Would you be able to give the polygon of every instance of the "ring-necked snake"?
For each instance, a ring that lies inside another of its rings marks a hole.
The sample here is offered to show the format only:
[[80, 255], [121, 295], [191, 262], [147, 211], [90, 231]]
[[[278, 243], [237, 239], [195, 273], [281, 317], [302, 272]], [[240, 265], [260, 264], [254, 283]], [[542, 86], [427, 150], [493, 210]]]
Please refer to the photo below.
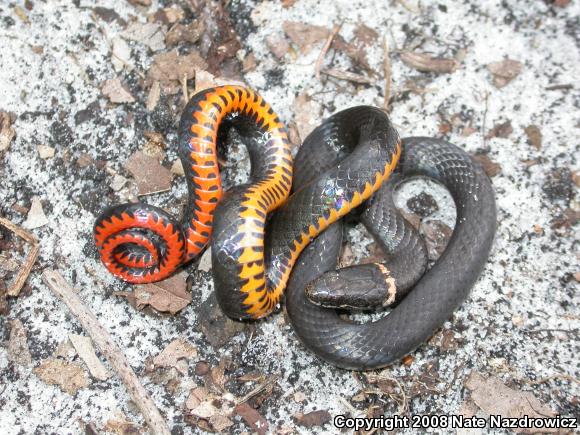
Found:
[[[425, 249], [413, 227], [403, 219], [394, 206], [392, 198], [393, 185], [388, 181], [366, 205], [360, 218], [382, 246], [389, 258], [385, 264], [366, 265], [334, 271], [341, 246], [342, 234], [340, 223], [335, 223], [310, 244], [296, 264], [287, 289], [286, 308], [294, 329], [304, 344], [318, 356], [340, 367], [359, 370], [383, 367], [403, 357], [429, 338], [450, 316], [467, 295], [485, 265], [494, 237], [496, 225], [496, 210], [493, 190], [486, 174], [463, 150], [445, 141], [431, 138], [404, 138], [401, 161], [393, 178], [396, 183], [403, 177], [421, 175], [435, 179], [448, 189], [456, 205], [457, 214], [454, 232], [444, 252], [432, 268], [423, 275], [427, 263]], [[365, 142], [366, 133], [358, 133], [356, 128], [346, 129], [343, 125], [350, 125], [353, 110], [371, 124], [381, 119], [373, 108], [362, 107], [341, 112], [328, 119], [306, 139], [295, 160], [294, 190], [301, 192], [324, 179], [328, 165], [343, 165], [356, 151], [352, 141]], [[364, 301], [357, 300], [353, 288], [374, 299], [375, 305], [397, 303], [387, 315], [375, 322], [359, 323], [340, 317], [336, 310], [318, 305], [365, 307]], [[350, 172], [348, 177], [334, 181], [339, 188], [346, 187], [357, 174]], [[271, 226], [276, 227], [278, 220], [285, 221], [285, 217], [275, 215]], [[404, 267], [410, 269], [411, 279], [403, 277]], [[319, 198], [313, 198], [314, 205], [321, 202]], [[310, 300], [309, 296], [317, 300], [317, 305]]]
[[[381, 367], [399, 358], [428, 338], [449, 316], [470, 289], [487, 259], [495, 229], [495, 203], [488, 179], [461, 150], [448, 143], [431, 139], [406, 139], [402, 174], [421, 173], [439, 180], [448, 187], [457, 205], [457, 225], [448, 247], [438, 263], [415, 284], [426, 268], [425, 250], [417, 236], [393, 209], [390, 183], [379, 189], [394, 170], [402, 152], [401, 142], [387, 115], [377, 108], [362, 106], [341, 111], [327, 120], [308, 137], [297, 156], [292, 196], [288, 197], [292, 183], [292, 159], [285, 129], [268, 105], [256, 94], [244, 88], [225, 86], [198, 93], [186, 106], [180, 126], [180, 154], [188, 181], [190, 202], [181, 226], [161, 209], [143, 204], [127, 204], [108, 209], [95, 223], [95, 236], [104, 264], [117, 276], [132, 282], [147, 282], [163, 279], [205, 247], [212, 231], [212, 268], [218, 301], [226, 314], [236, 319], [264, 317], [275, 309], [290, 278], [287, 309], [294, 326], [302, 341], [318, 355], [339, 366], [357, 369]], [[392, 257], [388, 263], [322, 274], [335, 268], [342, 237], [339, 219], [366, 201], [361, 218]], [[217, 167], [216, 138], [219, 125], [226, 117], [233, 121], [249, 151], [252, 167], [250, 183], [228, 190], [221, 201], [221, 185]], [[353, 288], [376, 298], [378, 305], [398, 304], [387, 317], [371, 324], [353, 324], [338, 317], [335, 310], [316, 306], [306, 296], [305, 287], [309, 297], [332, 306], [364, 306], [366, 302], [353, 296]], [[414, 267], [409, 275], [403, 270], [411, 263]], [[399, 304], [402, 294], [413, 289]], [[270, 222], [267, 215], [277, 208]], [[314, 238], [314, 242], [300, 255]]]

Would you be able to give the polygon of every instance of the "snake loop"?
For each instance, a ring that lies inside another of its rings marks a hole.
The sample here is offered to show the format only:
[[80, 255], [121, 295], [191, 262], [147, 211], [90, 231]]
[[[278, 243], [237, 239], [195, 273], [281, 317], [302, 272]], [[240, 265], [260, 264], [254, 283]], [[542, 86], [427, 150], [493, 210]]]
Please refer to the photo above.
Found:
[[178, 222], [162, 209], [142, 203], [117, 205], [105, 210], [97, 219], [94, 229], [95, 242], [103, 263], [112, 274], [128, 282], [139, 283], [159, 281], [169, 276], [181, 265], [199, 254], [207, 244], [211, 235], [214, 211], [222, 195], [222, 186], [218, 166], [216, 144], [219, 127], [226, 118], [231, 119], [234, 125], [247, 134], [242, 137], [252, 143], [248, 147], [255, 149], [261, 154], [269, 157], [266, 175], [253, 189], [264, 193], [269, 197], [275, 191], [277, 201], [271, 201], [272, 210], [283, 201], [290, 191], [292, 162], [286, 131], [277, 116], [261, 96], [249, 89], [237, 86], [221, 86], [208, 89], [194, 95], [183, 111], [179, 128], [179, 155], [183, 165], [188, 187], [189, 199], [182, 222]]

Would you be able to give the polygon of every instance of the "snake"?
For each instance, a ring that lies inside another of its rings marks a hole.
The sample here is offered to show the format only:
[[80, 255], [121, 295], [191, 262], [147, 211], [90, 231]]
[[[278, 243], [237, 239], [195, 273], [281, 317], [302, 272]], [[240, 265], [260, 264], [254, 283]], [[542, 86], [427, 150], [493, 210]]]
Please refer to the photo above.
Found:
[[225, 85], [202, 90], [194, 95], [187, 103], [182, 113], [178, 133], [178, 152], [184, 171], [188, 189], [188, 202], [181, 222], [162, 209], [145, 203], [129, 203], [111, 206], [99, 215], [94, 225], [94, 239], [102, 262], [114, 276], [131, 283], [148, 283], [162, 280], [170, 276], [181, 266], [195, 257], [207, 246], [212, 233], [214, 214], [223, 194], [217, 155], [218, 131], [223, 124], [228, 124], [238, 129], [243, 139], [247, 139], [253, 152], [252, 157], [256, 164], [252, 165], [252, 184], [246, 191], [239, 205], [241, 226], [253, 227], [265, 222], [265, 214], [279, 206], [288, 196], [291, 188], [292, 170], [292, 157], [286, 129], [268, 103], [256, 91], [240, 86]]
[[[356, 210], [357, 215], [385, 252], [387, 259], [384, 263], [373, 263], [336, 270], [342, 244], [343, 223], [339, 219], [314, 239], [297, 260], [286, 289], [286, 310], [294, 331], [304, 346], [320, 358], [338, 367], [355, 370], [367, 370], [385, 367], [401, 359], [430, 338], [465, 300], [486, 264], [493, 242], [496, 226], [496, 209], [494, 192], [490, 181], [481, 166], [459, 147], [441, 139], [425, 137], [411, 137], [401, 140], [401, 157], [395, 172], [368, 201]], [[364, 148], [372, 135], [363, 124], [379, 128], [389, 119], [370, 106], [360, 106], [337, 113], [326, 120], [307, 137], [295, 158], [293, 192], [287, 204], [292, 204], [294, 195], [307, 196], [307, 200], [291, 211], [290, 216], [274, 214], [269, 227], [280, 229], [293, 221], [295, 226], [308, 225], [310, 211], [326, 207], [327, 199], [324, 195], [304, 195], [305, 190], [319, 193], [318, 186], [331, 183], [333, 190], [350, 191], [360, 172], [366, 176], [376, 157], [371, 154], [359, 154], [358, 149]], [[393, 193], [398, 185], [407, 179], [418, 176], [429, 177], [449, 190], [456, 207], [456, 222], [451, 238], [439, 259], [429, 269], [425, 246], [416, 230], [404, 218], [394, 205]], [[389, 312], [378, 320], [360, 323], [342, 315], [344, 308], [364, 309], [388, 307]], [[328, 174], [332, 167], [342, 168], [342, 174], [329, 180]], [[308, 213], [301, 212], [300, 207], [307, 207]]]

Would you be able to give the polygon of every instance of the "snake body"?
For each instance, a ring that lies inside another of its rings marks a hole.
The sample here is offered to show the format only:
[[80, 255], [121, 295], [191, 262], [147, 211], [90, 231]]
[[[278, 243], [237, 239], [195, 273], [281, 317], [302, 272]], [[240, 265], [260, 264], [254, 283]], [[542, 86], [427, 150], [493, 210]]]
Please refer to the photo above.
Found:
[[[305, 288], [330, 272], [331, 277], [318, 283], [331, 288], [336, 281], [332, 279], [341, 247], [342, 233], [340, 223], [336, 223], [315, 239], [298, 260], [287, 289], [286, 306], [293, 328], [306, 347], [325, 360], [340, 367], [359, 370], [380, 368], [392, 363], [412, 351], [431, 336], [443, 324], [466, 297], [484, 267], [493, 242], [496, 225], [496, 211], [494, 195], [489, 179], [480, 166], [476, 165], [463, 150], [445, 141], [431, 138], [418, 137], [404, 139], [401, 162], [398, 169], [399, 177], [422, 175], [435, 179], [448, 189], [456, 205], [457, 215], [454, 232], [444, 252], [433, 267], [422, 276], [425, 260], [415, 261], [410, 253], [421, 255], [423, 251], [410, 225], [404, 224], [389, 198], [393, 188], [387, 183], [366, 206], [362, 220], [372, 234], [386, 237], [382, 244], [391, 256], [391, 262], [397, 269], [397, 256], [401, 256], [412, 270], [416, 283], [406, 282], [401, 287], [412, 287], [408, 293], [386, 316], [374, 322], [356, 323], [340, 317], [335, 309], [318, 306], [308, 299]], [[327, 121], [307, 139], [296, 157], [294, 189], [299, 191], [322, 176], [316, 169], [321, 161], [326, 165], [342, 164], [343, 155], [351, 152], [351, 146], [344, 144], [338, 154], [336, 146], [327, 147], [326, 135], [335, 129], [335, 117]], [[355, 285], [359, 279], [363, 288], [369, 281], [380, 282], [381, 277], [368, 272], [356, 273], [355, 267], [346, 275]], [[309, 291], [319, 295], [331, 294], [336, 289], [313, 290]], [[317, 150], [317, 160], [313, 161], [310, 152]], [[390, 268], [388, 264], [379, 266]]]
[[[268, 202], [272, 210], [288, 195], [291, 183], [292, 163], [286, 130], [270, 106], [254, 91], [238, 86], [222, 86], [202, 91], [193, 96], [183, 111], [179, 128], [179, 153], [188, 185], [189, 199], [183, 219], [179, 222], [162, 209], [142, 203], [117, 205], [107, 209], [97, 218], [94, 228], [95, 241], [103, 263], [113, 275], [132, 283], [142, 283], [158, 281], [168, 277], [181, 265], [199, 254], [208, 243], [211, 234], [215, 209], [222, 196], [222, 187], [218, 166], [216, 145], [218, 130], [223, 121], [230, 120], [252, 142], [259, 153], [267, 156], [267, 167], [262, 168], [264, 172], [252, 193], [252, 199], [261, 203]], [[241, 219], [248, 222], [257, 216], [252, 211], [245, 211]], [[256, 129], [269, 140], [260, 142], [255, 133]], [[275, 193], [276, 200], [270, 200]]]
[[[315, 168], [323, 174], [303, 189], [297, 190], [276, 212], [266, 231], [266, 242], [262, 225], [245, 225], [239, 218], [250, 210], [265, 216], [267, 203], [262, 204], [248, 200], [248, 187], [237, 188], [228, 194], [218, 206], [214, 223], [214, 234], [212, 238], [212, 267], [217, 298], [223, 311], [229, 316], [236, 319], [259, 318], [271, 313], [280, 301], [295, 262], [302, 251], [314, 238], [334, 222], [371, 197], [391, 174], [397, 164], [401, 150], [399, 137], [385, 113], [376, 108], [364, 106], [348, 109], [333, 116], [325, 126], [332, 127], [323, 136], [329, 149], [336, 147], [336, 153], [342, 153], [341, 148], [345, 143], [353, 150], [339, 165], [322, 163]], [[250, 148], [250, 156], [255, 154]]]

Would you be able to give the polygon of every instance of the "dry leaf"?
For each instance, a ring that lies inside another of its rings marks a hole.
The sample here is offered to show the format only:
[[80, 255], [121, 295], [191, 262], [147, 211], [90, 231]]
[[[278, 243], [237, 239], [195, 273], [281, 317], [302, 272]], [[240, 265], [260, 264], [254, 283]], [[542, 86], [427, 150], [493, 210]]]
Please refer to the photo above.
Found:
[[45, 225], [49, 222], [45, 214], [44, 213], [41, 201], [38, 196], [34, 196], [31, 201], [31, 206], [27, 216], [27, 220], [23, 223], [23, 227], [29, 229], [33, 229], [41, 227]]
[[152, 51], [157, 51], [165, 49], [165, 35], [161, 25], [153, 23], [143, 23], [135, 22], [128, 26], [126, 30], [121, 34], [124, 38], [141, 43], [149, 47]]
[[10, 146], [11, 142], [15, 136], [15, 130], [11, 127], [15, 120], [15, 115], [4, 111], [0, 111], [0, 152], [8, 150]]
[[528, 138], [528, 142], [538, 150], [541, 150], [543, 136], [538, 126], [534, 125], [530, 125], [523, 129]]
[[183, 41], [193, 44], [198, 41], [205, 31], [205, 24], [201, 21], [195, 20], [188, 24], [176, 24], [169, 30], [165, 37], [166, 44], [169, 46], [173, 46]]
[[298, 413], [293, 416], [293, 417], [297, 424], [305, 427], [310, 428], [318, 426], [322, 426], [331, 420], [331, 416], [329, 412], [325, 410], [316, 410], [306, 414]]
[[235, 407], [234, 412], [241, 417], [252, 430], [256, 432], [260, 435], [264, 435], [268, 433], [269, 426], [267, 422], [264, 417], [259, 414], [258, 411], [251, 407], [248, 403], [244, 402], [245, 403], [240, 404]]
[[149, 18], [163, 23], [166, 24], [172, 24], [182, 20], [185, 16], [184, 10], [180, 7], [176, 5], [171, 5], [173, 6], [161, 9], [157, 11], [151, 16]]
[[69, 363], [60, 359], [50, 358], [45, 360], [37, 367], [33, 370], [36, 375], [47, 384], [59, 386], [66, 393], [73, 395], [79, 390], [89, 385], [89, 380], [87, 372], [79, 365], [75, 363]]
[[322, 108], [321, 107], [320, 103], [313, 100], [305, 92], [296, 97], [293, 104], [294, 118], [299, 135], [302, 138], [306, 138], [310, 133], [318, 124]]
[[147, 432], [143, 430], [145, 429], [125, 419], [127, 418], [119, 412], [120, 415], [112, 419], [107, 420], [104, 430], [118, 435], [138, 435]]
[[184, 339], [179, 338], [174, 340], [159, 354], [153, 359], [153, 364], [157, 367], [174, 367], [183, 374], [187, 374], [187, 362], [185, 365], [178, 363], [184, 359], [191, 359], [197, 357], [197, 348]]
[[313, 25], [297, 22], [285, 21], [282, 26], [284, 31], [294, 44], [298, 46], [302, 54], [306, 54], [313, 48], [314, 44], [327, 39], [330, 34], [330, 30], [325, 27]]
[[126, 162], [125, 167], [133, 176], [138, 186], [139, 195], [146, 195], [154, 193], [170, 190], [172, 177], [171, 171], [162, 166], [156, 158], [147, 155], [141, 151], [137, 151]]
[[76, 350], [81, 359], [84, 361], [93, 377], [99, 380], [106, 380], [111, 376], [96, 355], [91, 339], [88, 337], [75, 334], [69, 334], [69, 339]]
[[267, 37], [265, 41], [268, 48], [275, 56], [277, 59], [281, 59], [289, 52], [290, 47], [286, 39], [280, 36], [276, 35], [271, 35]]
[[42, 144], [37, 146], [37, 150], [39, 154], [39, 157], [43, 159], [48, 159], [54, 157], [55, 153], [55, 149], [54, 148], [47, 145], [42, 145]]
[[217, 432], [224, 433], [227, 428], [231, 427], [234, 423], [227, 417], [221, 414], [216, 414], [211, 417], [210, 417], [209, 421], [212, 426]]
[[197, 51], [192, 51], [188, 54], [180, 57], [176, 49], [169, 52], [160, 54], [154, 57], [153, 62], [147, 74], [147, 84], [152, 85], [154, 81], [159, 81], [162, 90], [164, 94], [175, 94], [181, 90], [181, 84], [184, 79], [189, 80], [195, 77], [197, 70], [204, 70], [208, 67], [206, 62]]
[[195, 81], [195, 94], [202, 90], [217, 86], [226, 85], [233, 85], [245, 87], [246, 85], [242, 82], [235, 80], [231, 79], [227, 79], [216, 77], [212, 74], [207, 71], [203, 70], [199, 70], [196, 74]]
[[211, 394], [207, 388], [203, 387], [196, 387], [191, 390], [189, 395], [186, 401], [185, 406], [190, 410], [195, 408], [199, 406], [202, 402], [207, 401], [213, 401], [215, 398], [215, 396]]
[[[512, 389], [503, 384], [500, 380], [494, 377], [485, 378], [477, 372], [472, 372], [464, 384], [471, 392], [471, 400], [481, 409], [489, 415], [500, 415], [506, 418], [520, 418], [526, 416], [530, 418], [540, 418], [548, 416], [556, 416], [555, 412], [547, 406], [543, 404], [530, 392], [524, 392]], [[538, 429], [519, 429], [518, 432], [535, 433]], [[548, 429], [544, 428], [541, 432], [556, 432], [556, 429]]]
[[142, 309], [144, 306], [149, 305], [155, 309], [162, 312], [168, 312], [175, 314], [187, 306], [192, 300], [191, 295], [186, 290], [186, 282], [184, 274], [178, 274], [166, 280], [149, 284], [137, 286], [134, 292], [138, 309]]
[[8, 360], [23, 366], [28, 366], [32, 361], [32, 359], [28, 348], [26, 332], [21, 321], [17, 319], [9, 321], [11, 329], [10, 330], [10, 335], [7, 347], [8, 355]]
[[122, 71], [126, 66], [128, 70], [132, 70], [131, 60], [131, 53], [130, 48], [126, 41], [119, 37], [115, 37], [112, 41], [112, 52], [111, 61], [116, 72]]
[[494, 125], [494, 127], [490, 130], [486, 136], [487, 139], [496, 137], [503, 138], [508, 138], [512, 134], [513, 130], [510, 119], [500, 124]]
[[377, 41], [379, 34], [373, 29], [363, 24], [359, 23], [354, 31], [355, 38], [360, 41], [363, 46], [367, 46], [373, 44]]
[[504, 59], [506, 60], [491, 63], [487, 65], [488, 70], [490, 71], [493, 77], [493, 83], [496, 88], [501, 88], [505, 86], [510, 83], [513, 79], [519, 75], [524, 65], [521, 62], [509, 59]]
[[402, 61], [407, 65], [419, 71], [425, 72], [444, 73], [451, 73], [457, 70], [459, 63], [457, 60], [450, 58], [435, 58], [425, 53], [409, 52], [402, 52], [400, 56]]
[[121, 82], [119, 78], [114, 78], [105, 81], [101, 89], [103, 95], [107, 97], [112, 103], [133, 103], [135, 100], [129, 91]]
[[482, 165], [484, 170], [489, 177], [493, 177], [501, 172], [501, 165], [493, 161], [485, 154], [481, 154], [477, 155], [473, 155], [472, 158], [477, 162]]

